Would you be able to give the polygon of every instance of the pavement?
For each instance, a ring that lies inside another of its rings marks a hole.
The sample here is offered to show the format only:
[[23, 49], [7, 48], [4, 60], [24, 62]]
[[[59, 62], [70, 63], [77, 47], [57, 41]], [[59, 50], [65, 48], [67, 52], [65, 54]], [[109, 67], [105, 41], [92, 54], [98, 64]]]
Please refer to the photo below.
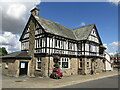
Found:
[[118, 71], [116, 70], [112, 71], [110, 71], [94, 74], [96, 75], [77, 75], [65, 76], [61, 79], [52, 79], [48, 77], [39, 77], [31, 78], [26, 76], [18, 77], [12, 77], [2, 76], [2, 88], [59, 88], [64, 87], [69, 85], [73, 85], [76, 84], [90, 81], [95, 80], [101, 79], [104, 78], [113, 76], [118, 75]]

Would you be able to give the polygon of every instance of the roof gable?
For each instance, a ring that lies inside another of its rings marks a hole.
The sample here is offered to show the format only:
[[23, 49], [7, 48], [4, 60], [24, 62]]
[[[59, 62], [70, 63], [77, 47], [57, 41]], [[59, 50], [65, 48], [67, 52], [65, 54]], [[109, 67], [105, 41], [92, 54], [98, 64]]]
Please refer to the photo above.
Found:
[[74, 32], [76, 36], [76, 40], [87, 40], [88, 37], [90, 33], [94, 26], [94, 24], [90, 24], [92, 25], [84, 26], [79, 28], [73, 29], [73, 33]]
[[88, 37], [88, 40], [98, 43], [100, 43], [101, 42], [99, 38], [97, 30], [94, 28], [93, 28], [90, 33]]
[[100, 44], [102, 45], [102, 42], [99, 34], [96, 26], [94, 24], [94, 29], [96, 33], [96, 35], [98, 38]]
[[26, 32], [27, 32], [29, 25], [29, 23], [32, 17], [32, 15], [31, 15], [25, 27], [19, 40], [20, 42], [24, 37]]
[[31, 15], [27, 24], [24, 30], [20, 39], [21, 41], [22, 39], [23, 38], [26, 31], [26, 29], [28, 26], [31, 19], [31, 18], [35, 19], [36, 22], [43, 28], [45, 32], [53, 34], [64, 37], [75, 40], [88, 40], [90, 34], [93, 28], [95, 28], [96, 30], [96, 35], [98, 36], [100, 43], [102, 43], [99, 35], [96, 27], [95, 24], [93, 24], [81, 27], [75, 29], [71, 29], [56, 23], [41, 17], [37, 16], [31, 14]]

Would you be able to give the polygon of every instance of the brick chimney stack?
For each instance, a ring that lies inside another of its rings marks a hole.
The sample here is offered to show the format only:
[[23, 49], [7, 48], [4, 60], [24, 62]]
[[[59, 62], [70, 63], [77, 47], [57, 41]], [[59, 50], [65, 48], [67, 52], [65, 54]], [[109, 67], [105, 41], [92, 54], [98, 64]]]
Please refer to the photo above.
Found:
[[31, 10], [31, 14], [37, 16], [39, 15], [39, 8], [35, 7], [35, 8]]

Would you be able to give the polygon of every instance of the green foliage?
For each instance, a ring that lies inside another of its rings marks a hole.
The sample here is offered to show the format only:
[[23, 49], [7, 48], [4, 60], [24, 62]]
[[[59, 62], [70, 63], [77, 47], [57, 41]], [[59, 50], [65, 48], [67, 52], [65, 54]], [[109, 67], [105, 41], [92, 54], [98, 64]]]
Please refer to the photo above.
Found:
[[8, 54], [7, 50], [5, 49], [7, 48], [1, 47], [0, 48], [0, 56], [3, 56]]

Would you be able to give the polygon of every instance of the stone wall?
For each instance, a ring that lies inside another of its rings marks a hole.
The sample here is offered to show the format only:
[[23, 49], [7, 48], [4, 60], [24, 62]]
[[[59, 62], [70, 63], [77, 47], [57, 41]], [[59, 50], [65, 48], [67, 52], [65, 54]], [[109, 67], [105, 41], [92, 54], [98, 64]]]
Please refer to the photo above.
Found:
[[[91, 74], [92, 67], [93, 68], [95, 73], [99, 73], [103, 71], [104, 67], [104, 64], [102, 59], [97, 59], [96, 58], [93, 62], [92, 59], [94, 58], [83, 58], [82, 61], [82, 74]], [[87, 65], [87, 61], [89, 61], [90, 66], [88, 68]], [[95, 61], [97, 60], [98, 64], [98, 66], [96, 66], [96, 62]]]
[[[40, 71], [35, 71], [35, 76], [40, 76], [47, 77], [49, 72], [49, 76], [51, 74], [54, 67], [53, 64], [54, 66], [53, 57], [42, 57], [42, 64], [41, 62], [42, 66], [42, 67]], [[71, 58], [70, 61], [70, 68], [64, 69], [62, 69], [63, 74], [64, 76], [73, 75], [77, 75], [78, 73], [78, 59], [76, 58]], [[48, 66], [49, 66], [49, 67], [48, 68]]]
[[[3, 75], [12, 76], [18, 77], [19, 75], [19, 61], [17, 60], [11, 60], [11, 62], [9, 61], [8, 63], [7, 61], [2, 63], [2, 73]], [[7, 66], [8, 66], [8, 67], [7, 68]]]
[[66, 69], [62, 69], [63, 75], [66, 76], [73, 75], [77, 75], [78, 73], [78, 59], [76, 58], [71, 58], [70, 61], [70, 68]]
[[[93, 64], [94, 71], [95, 73], [99, 73], [103, 71], [104, 67], [103, 60], [101, 59], [96, 59], [98, 62], [98, 67], [96, 67], [96, 64], [94, 60], [92, 63], [92, 59], [94, 58], [82, 58], [82, 67], [81, 74], [85, 74], [85, 75], [87, 74], [91, 74], [92, 64]], [[35, 76], [40, 76], [47, 77], [48, 75], [49, 72], [49, 76], [51, 74], [54, 67], [53, 68], [54, 62], [53, 61], [53, 57], [42, 57], [42, 67], [40, 71], [35, 71]], [[63, 74], [64, 76], [75, 75], [79, 74], [78, 71], [79, 62], [80, 58], [71, 58], [70, 61], [70, 68], [62, 69]], [[90, 66], [88, 68], [87, 65], [87, 61], [89, 61]]]
[[30, 69], [30, 64], [31, 60], [13, 60], [7, 59], [9, 60], [4, 60], [6, 61], [2, 62], [2, 74], [8, 76], [10, 76], [19, 77], [20, 69], [20, 61], [24, 62], [28, 62], [28, 70], [27, 75], [30, 76], [30, 71], [29, 73]]
[[31, 19], [29, 23], [30, 27], [29, 26], [30, 31], [29, 38], [29, 53], [28, 51], [29, 54], [32, 58], [30, 67], [29, 76], [30, 76], [34, 77], [35, 73], [35, 65], [36, 61], [34, 55], [34, 49], [35, 45], [34, 47], [35, 43], [35, 21], [31, 16]]
[[[47, 77], [49, 72], [49, 76], [51, 74], [54, 67], [53, 68], [54, 62], [53, 61], [53, 57], [41, 57], [41, 62], [42, 60], [41, 65], [41, 70], [35, 70], [35, 76], [40, 76]], [[48, 66], [49, 66], [49, 67], [48, 68]]]

